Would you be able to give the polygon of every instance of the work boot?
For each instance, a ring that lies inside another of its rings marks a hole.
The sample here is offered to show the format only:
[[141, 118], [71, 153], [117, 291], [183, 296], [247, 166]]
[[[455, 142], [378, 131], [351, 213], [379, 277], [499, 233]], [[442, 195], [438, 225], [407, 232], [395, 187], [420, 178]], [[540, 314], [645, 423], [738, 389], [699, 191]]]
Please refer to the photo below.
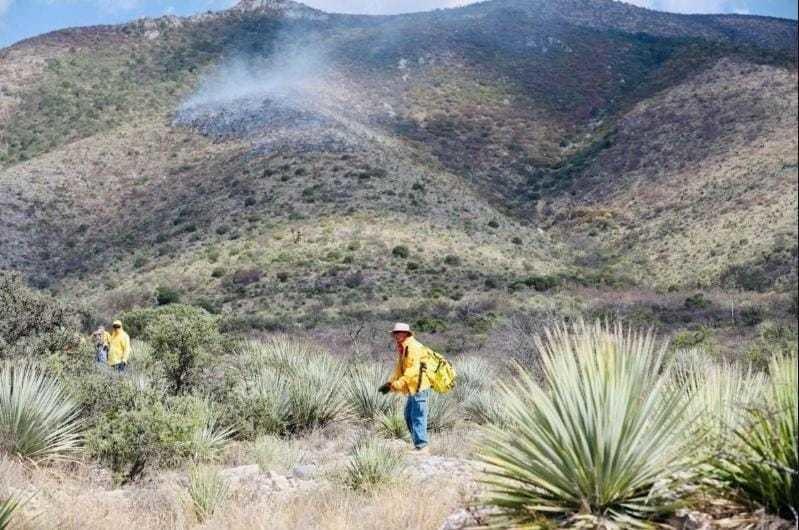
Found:
[[415, 455], [426, 456], [430, 456], [430, 451], [429, 446], [422, 446], [424, 447], [415, 448], [410, 452]]

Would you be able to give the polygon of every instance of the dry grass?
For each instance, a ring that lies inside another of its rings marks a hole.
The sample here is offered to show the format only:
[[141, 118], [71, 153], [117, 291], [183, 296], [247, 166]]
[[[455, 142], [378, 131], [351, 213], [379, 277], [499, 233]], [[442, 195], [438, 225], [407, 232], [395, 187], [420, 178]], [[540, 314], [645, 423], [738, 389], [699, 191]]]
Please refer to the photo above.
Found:
[[[454, 511], [460, 500], [460, 494], [457, 487], [450, 482], [404, 483], [380, 490], [372, 494], [361, 494], [340, 488], [321, 490], [288, 498], [265, 499], [261, 502], [243, 506], [231, 506], [228, 511], [209, 521], [203, 528], [227, 528], [233, 530], [275, 529], [290, 530], [349, 530], [355, 528], [364, 530], [394, 528], [405, 528], [419, 530], [439, 528], [448, 514]], [[436, 502], [419, 502], [426, 499], [436, 499]]]

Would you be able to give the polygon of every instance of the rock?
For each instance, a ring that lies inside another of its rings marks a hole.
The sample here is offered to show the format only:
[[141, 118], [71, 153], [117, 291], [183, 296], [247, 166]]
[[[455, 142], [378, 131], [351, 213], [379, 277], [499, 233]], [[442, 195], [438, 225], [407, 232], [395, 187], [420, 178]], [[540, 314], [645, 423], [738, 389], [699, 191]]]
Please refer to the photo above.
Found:
[[261, 473], [258, 464], [250, 464], [252, 465], [247, 465], [226, 469], [221, 472], [222, 477], [234, 484], [253, 477]]
[[309, 480], [318, 473], [318, 466], [311, 464], [302, 464], [295, 467], [292, 472], [292, 475], [296, 478], [304, 480]]

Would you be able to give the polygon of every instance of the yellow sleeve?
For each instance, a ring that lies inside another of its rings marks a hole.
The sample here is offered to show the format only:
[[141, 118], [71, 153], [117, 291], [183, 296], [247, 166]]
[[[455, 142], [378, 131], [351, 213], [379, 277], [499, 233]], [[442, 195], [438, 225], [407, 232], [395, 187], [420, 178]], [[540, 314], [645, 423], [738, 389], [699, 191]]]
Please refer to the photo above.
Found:
[[389, 383], [392, 383], [402, 376], [403, 372], [402, 365], [402, 361], [399, 355], [395, 365], [392, 374], [389, 379]]
[[418, 348], [413, 346], [409, 346], [402, 368], [402, 375], [392, 382], [392, 389], [409, 393], [417, 387], [420, 368], [420, 363], [422, 356]]
[[123, 338], [122, 345], [123, 349], [122, 356], [122, 361], [126, 363], [127, 363], [129, 358], [130, 352], [130, 340], [129, 338], [126, 334]]
[[109, 333], [107, 332], [103, 332], [102, 341], [103, 339], [103, 344], [107, 345], [106, 346], [110, 345], [111, 337]]

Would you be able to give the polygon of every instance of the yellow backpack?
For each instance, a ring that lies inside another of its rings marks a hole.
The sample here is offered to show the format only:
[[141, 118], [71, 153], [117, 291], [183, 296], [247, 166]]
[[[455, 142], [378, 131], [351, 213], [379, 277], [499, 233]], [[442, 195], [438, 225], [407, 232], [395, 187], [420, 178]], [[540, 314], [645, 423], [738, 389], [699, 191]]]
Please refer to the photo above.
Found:
[[440, 354], [429, 348], [426, 348], [426, 356], [422, 364], [421, 370], [426, 374], [433, 390], [442, 394], [447, 393], [455, 387], [456, 376], [456, 372], [452, 364], [448, 361]]

